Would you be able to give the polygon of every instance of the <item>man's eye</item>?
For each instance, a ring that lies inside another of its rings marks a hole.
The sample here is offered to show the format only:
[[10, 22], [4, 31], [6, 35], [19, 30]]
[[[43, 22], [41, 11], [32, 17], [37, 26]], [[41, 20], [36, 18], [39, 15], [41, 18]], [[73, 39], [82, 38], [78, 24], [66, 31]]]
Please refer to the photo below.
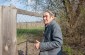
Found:
[[45, 17], [44, 15], [43, 17]]
[[42, 17], [47, 17], [47, 15], [46, 15]]

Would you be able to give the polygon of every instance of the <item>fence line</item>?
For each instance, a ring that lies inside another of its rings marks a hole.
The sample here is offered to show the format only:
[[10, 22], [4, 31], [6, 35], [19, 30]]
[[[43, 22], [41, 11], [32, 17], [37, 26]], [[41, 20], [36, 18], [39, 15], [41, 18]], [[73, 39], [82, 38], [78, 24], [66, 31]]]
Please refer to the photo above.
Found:
[[19, 9], [18, 9], [15, 7], [9, 6], [11, 7], [1, 6], [0, 7], [0, 55], [18, 55], [17, 51], [18, 53], [16, 46], [17, 46], [16, 43], [17, 43], [16, 40], [17, 42], [16, 35], [16, 18], [17, 14], [22, 14], [34, 16], [41, 17], [41, 14], [35, 12], [31, 12]]

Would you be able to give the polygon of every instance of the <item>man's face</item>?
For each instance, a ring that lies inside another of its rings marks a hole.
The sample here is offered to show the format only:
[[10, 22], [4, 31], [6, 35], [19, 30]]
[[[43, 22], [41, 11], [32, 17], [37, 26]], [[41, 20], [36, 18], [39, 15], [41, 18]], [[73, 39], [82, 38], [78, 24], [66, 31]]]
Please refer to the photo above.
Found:
[[43, 15], [44, 24], [49, 24], [50, 23], [52, 19], [49, 13], [47, 12], [46, 11]]

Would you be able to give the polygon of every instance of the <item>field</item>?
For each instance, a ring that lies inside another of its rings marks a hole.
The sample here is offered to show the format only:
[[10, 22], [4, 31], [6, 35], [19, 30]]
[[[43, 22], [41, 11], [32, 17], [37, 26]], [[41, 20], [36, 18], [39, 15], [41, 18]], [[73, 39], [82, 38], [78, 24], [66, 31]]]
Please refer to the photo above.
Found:
[[[17, 46], [18, 46], [18, 50], [23, 50], [21, 52], [23, 51], [23, 54], [26, 54], [26, 51], [27, 51], [28, 55], [38, 55], [39, 54], [39, 50], [37, 50], [35, 49], [34, 44], [35, 43], [35, 40], [38, 40], [41, 41], [43, 37], [44, 25], [41, 25], [41, 24], [39, 25], [39, 23], [36, 23], [35, 26], [34, 25], [33, 26], [30, 26], [29, 24], [27, 28], [24, 24], [24, 22], [23, 25], [20, 24], [20, 27], [17, 28], [17, 41], [18, 43], [17, 44], [18, 44]], [[70, 46], [64, 42], [64, 44], [63, 44], [63, 53], [64, 53], [64, 55], [83, 55], [81, 54], [81, 51], [76, 51], [76, 50], [74, 50], [73, 48], [71, 48], [71, 46]], [[26, 47], [26, 39], [28, 42], [27, 42], [27, 47]], [[24, 26], [24, 28], [21, 27]], [[26, 49], [26, 48], [28, 48]], [[77, 52], [79, 52], [77, 53]], [[37, 26], [37, 27], [36, 26]], [[64, 37], [63, 37], [64, 38]], [[65, 41], [65, 40], [64, 40]], [[28, 50], [28, 51], [27, 50]]]

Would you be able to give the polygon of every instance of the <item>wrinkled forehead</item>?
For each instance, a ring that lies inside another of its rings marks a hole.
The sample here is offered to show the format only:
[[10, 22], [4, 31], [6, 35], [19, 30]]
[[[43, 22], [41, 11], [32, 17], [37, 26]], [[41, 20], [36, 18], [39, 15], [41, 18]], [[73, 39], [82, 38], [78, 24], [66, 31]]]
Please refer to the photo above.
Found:
[[43, 12], [45, 13], [42, 15], [46, 16], [44, 15], [51, 15], [47, 12]]

